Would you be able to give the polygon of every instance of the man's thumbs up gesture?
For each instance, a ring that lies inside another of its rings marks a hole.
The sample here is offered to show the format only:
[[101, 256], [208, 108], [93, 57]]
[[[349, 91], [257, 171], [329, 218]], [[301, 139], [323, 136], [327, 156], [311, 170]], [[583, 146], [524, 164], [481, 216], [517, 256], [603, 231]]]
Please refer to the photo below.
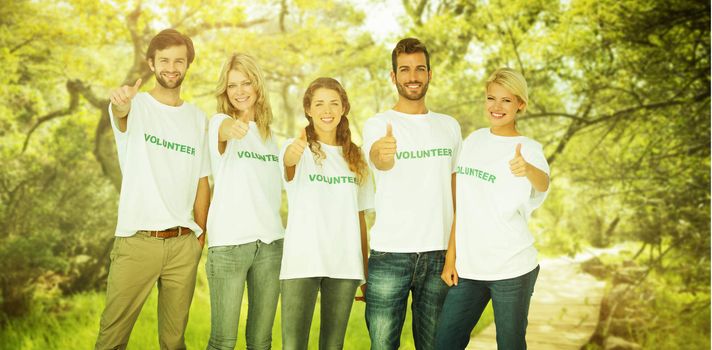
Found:
[[379, 170], [389, 170], [394, 166], [395, 160], [395, 155], [397, 151], [397, 144], [396, 139], [393, 137], [392, 124], [387, 124], [385, 136], [374, 142], [371, 148], [370, 155], [371, 160]]
[[118, 115], [117, 117], [122, 117], [128, 114], [130, 109], [131, 101], [135, 96], [138, 92], [141, 85], [142, 79], [138, 79], [133, 86], [125, 85], [111, 91], [110, 96], [110, 100], [114, 108]]

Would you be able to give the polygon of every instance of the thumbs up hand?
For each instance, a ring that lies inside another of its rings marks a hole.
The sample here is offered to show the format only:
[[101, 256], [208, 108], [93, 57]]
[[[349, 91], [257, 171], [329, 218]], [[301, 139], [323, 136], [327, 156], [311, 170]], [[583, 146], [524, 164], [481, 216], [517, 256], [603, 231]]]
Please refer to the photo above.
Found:
[[532, 167], [523, 157], [521, 153], [521, 144], [517, 144], [517, 146], [515, 150], [515, 154], [513, 159], [509, 161], [510, 169], [512, 174], [518, 177], [522, 177], [527, 176], [530, 171]]
[[135, 96], [137, 94], [142, 82], [142, 79], [138, 79], [133, 86], [125, 85], [111, 91], [110, 94], [110, 100], [116, 111], [124, 115], [128, 113], [130, 106], [131, 101]]
[[287, 167], [292, 167], [296, 165], [299, 161], [304, 151], [308, 146], [307, 138], [305, 129], [301, 129], [300, 137], [295, 139], [287, 148], [285, 152], [284, 159], [284, 165]]
[[248, 124], [238, 119], [229, 119], [231, 118], [225, 119], [220, 126], [219, 133], [219, 141], [225, 141], [229, 139], [235, 139], [239, 140], [243, 138], [248, 132], [249, 128]]
[[371, 160], [379, 170], [387, 170], [392, 168], [395, 162], [395, 155], [397, 151], [397, 141], [393, 135], [392, 126], [389, 122], [386, 128], [386, 132], [384, 136], [373, 143], [370, 153]]

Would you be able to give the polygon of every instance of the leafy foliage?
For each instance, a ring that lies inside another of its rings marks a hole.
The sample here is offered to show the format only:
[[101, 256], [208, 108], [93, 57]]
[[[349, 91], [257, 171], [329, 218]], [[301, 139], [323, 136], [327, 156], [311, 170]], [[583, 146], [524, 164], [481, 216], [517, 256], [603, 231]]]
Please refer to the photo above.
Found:
[[[679, 277], [681, 292], [709, 296], [710, 250], [710, 3], [696, 0], [625, 0], [527, 1], [403, 0], [403, 34], [419, 37], [429, 47], [434, 74], [427, 100], [430, 109], [455, 116], [465, 135], [485, 125], [483, 83], [489, 72], [503, 65], [521, 70], [530, 84], [530, 107], [518, 124], [522, 133], [542, 142], [552, 167], [553, 188], [544, 207], [537, 211], [531, 225], [544, 254], [573, 254], [589, 247], [631, 242], [639, 246], [634, 258], [645, 263], [661, 286]], [[240, 50], [256, 57], [267, 74], [268, 88], [275, 113], [274, 129], [280, 138], [293, 136], [304, 122], [300, 99], [303, 90], [316, 76], [334, 76], [346, 86], [353, 107], [350, 119], [356, 139], [366, 118], [393, 105], [395, 94], [389, 79], [391, 47], [398, 38], [387, 44], [378, 43], [363, 23], [366, 15], [347, 1], [262, 0], [250, 3], [215, 1], [73, 1], [16, 1], [4, 3], [0, 10], [0, 221], [5, 230], [0, 235], [0, 280], [2, 312], [11, 316], [25, 313], [37, 288], [64, 295], [102, 286], [113, 229], [120, 176], [107, 115], [108, 89], [152, 77], [143, 57], [149, 39], [161, 28], [174, 27], [192, 36], [198, 53], [181, 91], [186, 99], [197, 103], [208, 115], [215, 110], [213, 91], [220, 66], [229, 53]], [[695, 304], [708, 311], [710, 305]]]

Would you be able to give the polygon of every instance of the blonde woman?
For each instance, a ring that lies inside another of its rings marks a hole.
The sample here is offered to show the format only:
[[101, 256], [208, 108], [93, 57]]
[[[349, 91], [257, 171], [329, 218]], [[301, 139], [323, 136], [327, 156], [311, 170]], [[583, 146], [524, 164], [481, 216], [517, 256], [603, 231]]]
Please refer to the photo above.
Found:
[[211, 333], [207, 349], [233, 349], [236, 343], [243, 293], [247, 285], [248, 309], [246, 335], [247, 349], [269, 349], [279, 293], [279, 277], [284, 231], [279, 213], [281, 198], [280, 166], [278, 160], [278, 149], [270, 128], [272, 113], [265, 89], [263, 74], [253, 58], [246, 54], [231, 54], [223, 66], [217, 86], [217, 113], [211, 119], [209, 125], [209, 145], [214, 181], [214, 193], [208, 220], [208, 256], [206, 267], [211, 299]]
[[526, 349], [525, 337], [529, 305], [539, 270], [534, 240], [527, 226], [527, 220], [532, 211], [542, 204], [549, 188], [549, 167], [540, 144], [520, 134], [516, 127], [516, 119], [525, 112], [528, 102], [527, 84], [521, 73], [503, 67], [494, 72], [486, 81], [486, 100], [485, 107], [490, 127], [476, 130], [464, 140], [457, 167], [457, 205], [455, 230], [451, 233], [445, 264], [441, 277], [450, 288], [440, 317], [437, 338], [437, 349], [463, 349], [467, 346], [471, 332], [488, 302], [492, 299], [499, 349]]

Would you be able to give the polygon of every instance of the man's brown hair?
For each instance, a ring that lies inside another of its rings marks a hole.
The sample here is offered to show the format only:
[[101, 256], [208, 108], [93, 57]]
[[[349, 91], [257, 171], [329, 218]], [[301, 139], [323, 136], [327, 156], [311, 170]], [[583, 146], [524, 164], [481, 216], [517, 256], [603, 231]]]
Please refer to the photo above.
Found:
[[149, 44], [145, 59], [153, 61], [155, 58], [155, 52], [158, 50], [163, 50], [170, 47], [177, 46], [186, 46], [187, 50], [187, 67], [193, 62], [195, 54], [192, 40], [187, 36], [182, 34], [174, 29], [166, 29], [159, 32], [156, 36], [155, 35]]
[[430, 59], [429, 54], [425, 45], [415, 38], [406, 38], [399, 41], [395, 47], [392, 52], [392, 68], [394, 73], [396, 73], [397, 67], [397, 57], [402, 53], [410, 54], [418, 52], [423, 52], [426, 58], [426, 66], [428, 71], [430, 71]]

